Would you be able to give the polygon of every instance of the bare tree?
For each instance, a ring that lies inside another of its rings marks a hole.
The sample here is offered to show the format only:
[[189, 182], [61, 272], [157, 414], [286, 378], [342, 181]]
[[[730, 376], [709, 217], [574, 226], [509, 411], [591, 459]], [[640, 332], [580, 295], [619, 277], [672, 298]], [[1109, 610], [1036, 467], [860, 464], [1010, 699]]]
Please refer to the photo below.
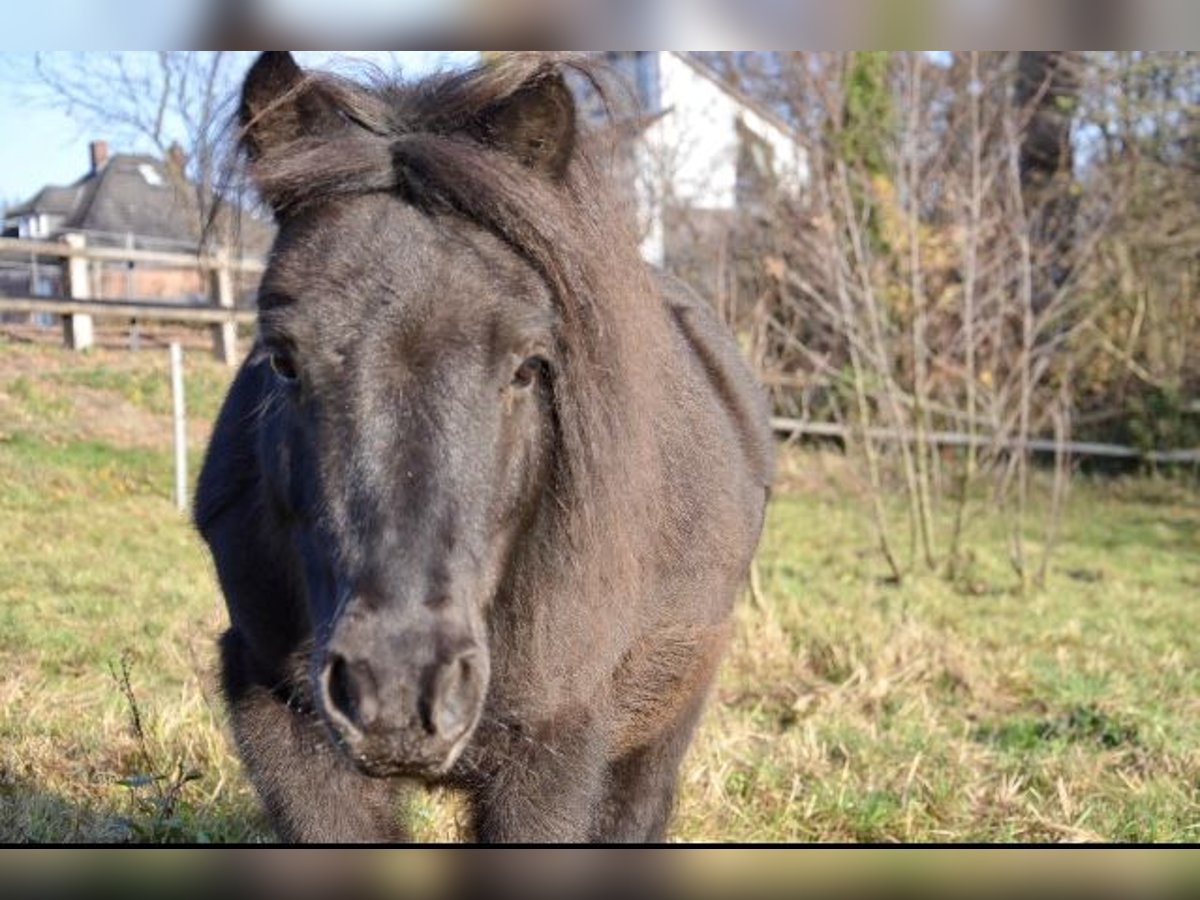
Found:
[[221, 131], [231, 112], [229, 106], [245, 59], [230, 51], [148, 51], [140, 52], [60, 52], [36, 53], [24, 80], [27, 95], [32, 102], [64, 110], [89, 131], [126, 144], [147, 146], [161, 157], [185, 162], [177, 173], [193, 194], [199, 225], [208, 220], [219, 184]]
[[1119, 185], [1128, 198], [1100, 247], [1089, 285], [1104, 309], [1089, 328], [1093, 351], [1078, 371], [1079, 408], [1076, 427], [1090, 438], [1115, 441], [1145, 448], [1180, 448], [1200, 445], [1200, 415], [1194, 400], [1200, 393], [1200, 305], [1196, 301], [1200, 272], [1200, 55], [1193, 52], [1120, 51], [1093, 55], [1094, 83], [1082, 94], [1090, 155], [1088, 182]]
[[[781, 54], [766, 62], [742, 55], [713, 59], [732, 81], [787, 110], [809, 152], [811, 182], [803, 195], [776, 195], [765, 225], [731, 239], [757, 254], [758, 278], [750, 328], [777, 411], [841, 420], [872, 492], [872, 513], [883, 554], [895, 579], [918, 567], [962, 575], [973, 520], [996, 509], [1009, 521], [1012, 565], [1022, 587], [1043, 580], [1067, 488], [1075, 371], [1094, 345], [1089, 336], [1102, 312], [1090, 288], [1098, 249], [1122, 206], [1121, 184], [1079, 181], [1072, 154], [1082, 92], [1096, 84], [1089, 60], [1076, 55], [1040, 56], [972, 52], [934, 57], [921, 53]], [[1047, 433], [1059, 441], [1039, 561], [1030, 559], [1027, 538], [1034, 528], [1029, 443]], [[898, 496], [907, 512], [909, 555], [898, 553], [890, 507]]]

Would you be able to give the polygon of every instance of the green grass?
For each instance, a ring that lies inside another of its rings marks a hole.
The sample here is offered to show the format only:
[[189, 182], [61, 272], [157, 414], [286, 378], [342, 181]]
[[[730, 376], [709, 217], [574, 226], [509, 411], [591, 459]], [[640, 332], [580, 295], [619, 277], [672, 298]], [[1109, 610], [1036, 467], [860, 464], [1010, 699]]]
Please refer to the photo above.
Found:
[[[975, 507], [970, 567], [953, 583], [932, 574], [890, 584], [876, 552], [854, 474], [836, 454], [786, 454], [759, 558], [762, 602], [740, 604], [733, 647], [684, 770], [673, 838], [684, 841], [1197, 841], [1200, 833], [1200, 634], [1195, 602], [1200, 586], [1200, 493], [1183, 483], [1162, 479], [1082, 480], [1074, 486], [1045, 591], [1023, 595], [1014, 588], [1003, 527]], [[173, 507], [165, 354], [68, 353], [0, 342], [0, 666], [0, 841], [256, 841], [271, 837], [231, 748], [214, 678], [214, 639], [224, 624], [224, 610], [208, 558], [189, 526]], [[193, 471], [229, 372], [195, 353], [187, 362]], [[414, 809], [419, 836], [453, 838], [454, 803], [436, 794]]]
[[[765, 603], [740, 608], [737, 644], [724, 670], [715, 705], [688, 766], [688, 778], [702, 792], [683, 798], [680, 832], [734, 834], [745, 840], [997, 841], [1090, 840], [1196, 841], [1200, 836], [1200, 645], [1194, 606], [1200, 570], [1200, 508], [1195, 490], [1179, 482], [1138, 480], [1077, 483], [1045, 591], [1021, 595], [1007, 563], [1007, 542], [1001, 522], [980, 516], [972, 528], [972, 574], [954, 584], [932, 574], [890, 586], [872, 539], [841, 459], [800, 454], [783, 460], [785, 490], [773, 502], [759, 560]], [[786, 491], [789, 473], [803, 474], [794, 480], [822, 488]]]
[[[0, 659], [6, 676], [0, 683], [0, 841], [254, 840], [268, 835], [254, 798], [229, 751], [213, 686], [213, 638], [224, 614], [211, 570], [189, 525], [174, 508], [169, 416], [153, 391], [131, 391], [130, 386], [166, 379], [165, 357], [94, 353], [86, 358], [9, 344], [0, 345], [0, 400], [6, 413], [0, 439]], [[165, 437], [149, 446], [128, 446], [86, 436], [89, 431], [108, 432], [105, 422], [88, 422], [75, 391], [79, 383], [112, 394], [118, 405], [102, 404], [105, 415], [134, 420]], [[189, 401], [213, 411], [229, 375], [208, 360], [188, 358]], [[127, 654], [132, 691], [145, 722], [144, 742], [131, 727], [130, 706], [114, 674]], [[177, 777], [177, 766], [201, 776], [184, 784], [170, 809], [159, 803], [159, 787]], [[47, 416], [46, 409], [79, 412], [83, 421], [65, 422], [65, 415]], [[201, 442], [193, 440], [192, 470], [200, 460]], [[84, 375], [96, 360], [96, 378]]]
[[[123, 366], [115, 362], [64, 368], [51, 374], [49, 378], [52, 384], [83, 387], [115, 393], [130, 403], [154, 413], [166, 415], [171, 412], [171, 394], [169, 380], [162, 377], [161, 367], [143, 367], [131, 370], [127, 363]], [[227, 382], [226, 371], [222, 368], [205, 364], [189, 372], [188, 410], [190, 414], [205, 419], [215, 418]]]

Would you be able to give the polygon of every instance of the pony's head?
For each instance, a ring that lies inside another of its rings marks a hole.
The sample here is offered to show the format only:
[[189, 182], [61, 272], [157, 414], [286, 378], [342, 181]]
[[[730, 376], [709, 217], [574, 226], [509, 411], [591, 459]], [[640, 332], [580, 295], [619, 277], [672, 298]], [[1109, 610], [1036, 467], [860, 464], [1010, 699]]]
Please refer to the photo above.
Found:
[[490, 682], [490, 613], [518, 555], [537, 554], [553, 526], [586, 520], [595, 505], [578, 485], [602, 495], [610, 455], [621, 447], [621, 323], [600, 301], [612, 259], [601, 224], [581, 196], [575, 104], [558, 62], [519, 54], [500, 63], [403, 87], [387, 84], [366, 87], [301, 70], [287, 53], [266, 53], [252, 66], [242, 90], [240, 143], [252, 183], [274, 212], [280, 230], [260, 290], [256, 366], [269, 398], [261, 414], [260, 451], [270, 497], [305, 563], [304, 584], [314, 640], [311, 675], [315, 702], [343, 749], [367, 773], [434, 775], [450, 768], [479, 721]]

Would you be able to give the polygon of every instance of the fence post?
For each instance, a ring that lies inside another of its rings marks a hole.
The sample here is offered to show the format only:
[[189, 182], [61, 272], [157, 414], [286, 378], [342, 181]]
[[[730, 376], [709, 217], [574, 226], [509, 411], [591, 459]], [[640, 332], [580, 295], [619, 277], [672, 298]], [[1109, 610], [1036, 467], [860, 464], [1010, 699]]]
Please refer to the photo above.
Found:
[[[83, 350], [93, 346], [94, 340], [93, 317], [89, 314], [72, 313], [63, 316], [63, 326], [64, 340], [67, 347], [73, 350]], [[88, 260], [82, 256], [73, 255], [68, 257], [67, 266], [67, 284], [68, 296], [72, 299], [91, 299], [91, 293]], [[80, 234], [66, 234], [63, 239], [69, 248], [82, 250], [86, 245], [86, 238]]]
[[[209, 271], [209, 291], [213, 304], [232, 313], [234, 306], [234, 293], [228, 251], [222, 247], [216, 254], [219, 264]], [[237, 359], [237, 338], [236, 323], [231, 315], [229, 319], [212, 326], [214, 353], [217, 359], [228, 365], [233, 365]]]
[[170, 361], [173, 410], [174, 440], [175, 497], [177, 508], [184, 513], [187, 508], [187, 474], [185, 401], [182, 368], [182, 349], [178, 340], [170, 343]]

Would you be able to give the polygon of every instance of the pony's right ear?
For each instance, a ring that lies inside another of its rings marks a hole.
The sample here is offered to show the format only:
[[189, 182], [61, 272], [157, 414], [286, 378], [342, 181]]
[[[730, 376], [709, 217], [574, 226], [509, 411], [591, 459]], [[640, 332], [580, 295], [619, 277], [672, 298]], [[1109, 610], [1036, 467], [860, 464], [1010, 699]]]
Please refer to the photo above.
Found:
[[576, 142], [576, 108], [573, 95], [559, 68], [551, 63], [542, 63], [517, 89], [495, 101], [477, 113], [468, 129], [476, 138], [513, 156], [530, 169], [555, 179], [563, 177], [571, 159]]
[[338, 125], [339, 119], [333, 107], [287, 51], [264, 51], [248, 71], [243, 84], [238, 116], [241, 129], [241, 144], [251, 161], [276, 148], [308, 135], [318, 134]]

